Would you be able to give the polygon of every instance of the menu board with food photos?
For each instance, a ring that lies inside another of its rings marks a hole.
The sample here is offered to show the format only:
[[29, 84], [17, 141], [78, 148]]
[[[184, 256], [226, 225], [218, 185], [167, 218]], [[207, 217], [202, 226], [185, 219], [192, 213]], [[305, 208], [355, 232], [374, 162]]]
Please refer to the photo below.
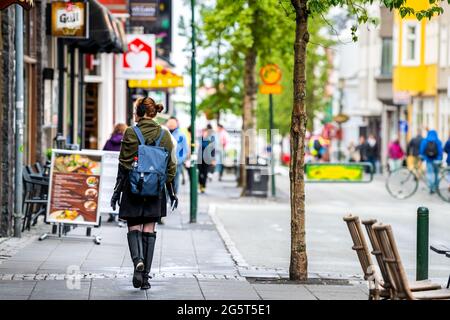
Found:
[[101, 181], [102, 161], [102, 153], [95, 151], [75, 151], [61, 150], [53, 149], [51, 171], [48, 206], [47, 207], [47, 223], [58, 223], [84, 225], [99, 225], [100, 214], [98, 209], [99, 201], [99, 193]]

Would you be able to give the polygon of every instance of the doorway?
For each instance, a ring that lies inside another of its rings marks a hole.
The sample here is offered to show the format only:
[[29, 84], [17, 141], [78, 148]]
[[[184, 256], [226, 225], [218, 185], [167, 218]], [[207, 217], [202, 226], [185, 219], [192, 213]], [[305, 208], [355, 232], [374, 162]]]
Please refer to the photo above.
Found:
[[97, 83], [86, 83], [85, 104], [84, 127], [84, 138], [85, 136], [84, 145], [84, 149], [98, 149], [98, 94], [99, 92]]

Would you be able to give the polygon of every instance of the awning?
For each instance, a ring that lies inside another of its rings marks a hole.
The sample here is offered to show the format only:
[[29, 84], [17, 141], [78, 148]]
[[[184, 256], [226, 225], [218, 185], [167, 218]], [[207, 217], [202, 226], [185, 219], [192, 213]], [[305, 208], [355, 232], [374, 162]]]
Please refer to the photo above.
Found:
[[126, 51], [126, 43], [122, 24], [112, 16], [108, 9], [95, 0], [88, 0], [89, 6], [89, 39], [68, 40], [68, 44], [74, 44], [81, 52], [94, 54], [97, 53], [122, 53]]
[[157, 63], [156, 66], [156, 75], [154, 79], [150, 80], [129, 80], [127, 85], [131, 88], [154, 89], [164, 89], [180, 87], [184, 87], [184, 81], [182, 76], [178, 75], [173, 72], [168, 68], [163, 67], [162, 65]]

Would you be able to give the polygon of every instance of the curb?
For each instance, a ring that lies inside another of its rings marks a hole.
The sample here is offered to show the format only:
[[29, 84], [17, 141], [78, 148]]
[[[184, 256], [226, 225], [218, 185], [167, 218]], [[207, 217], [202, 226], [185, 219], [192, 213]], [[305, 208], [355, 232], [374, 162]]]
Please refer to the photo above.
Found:
[[238, 268], [242, 267], [246, 268], [250, 266], [248, 264], [238, 250], [235, 244], [232, 240], [221, 221], [216, 214], [216, 206], [211, 204], [210, 203], [208, 210], [208, 214], [215, 225], [218, 232], [221, 238], [224, 243], [226, 248], [231, 255], [232, 258]]

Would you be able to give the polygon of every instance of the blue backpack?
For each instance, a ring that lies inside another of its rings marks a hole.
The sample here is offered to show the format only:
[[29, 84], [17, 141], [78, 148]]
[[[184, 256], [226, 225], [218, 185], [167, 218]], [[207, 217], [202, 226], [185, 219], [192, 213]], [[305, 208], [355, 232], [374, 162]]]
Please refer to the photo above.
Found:
[[129, 175], [129, 178], [131, 186], [131, 192], [136, 195], [143, 196], [157, 196], [161, 197], [167, 178], [167, 168], [169, 156], [169, 152], [164, 148], [159, 146], [166, 130], [160, 129], [160, 135], [153, 145], [145, 145], [145, 139], [140, 129], [136, 125], [133, 128], [139, 141], [138, 152], [138, 158], [137, 165], [134, 165]]

